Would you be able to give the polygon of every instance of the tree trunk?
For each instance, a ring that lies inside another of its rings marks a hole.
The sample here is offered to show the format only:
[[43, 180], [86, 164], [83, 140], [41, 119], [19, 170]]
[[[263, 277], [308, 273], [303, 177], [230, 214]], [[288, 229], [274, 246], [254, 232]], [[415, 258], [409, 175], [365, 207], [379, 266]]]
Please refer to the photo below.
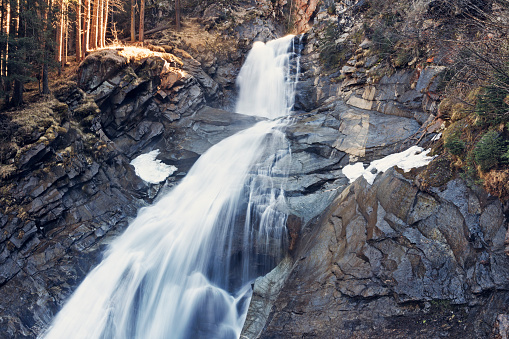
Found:
[[176, 24], [176, 29], [179, 30], [181, 29], [180, 15], [181, 9], [180, 0], [175, 0], [175, 6]]
[[48, 65], [46, 60], [44, 64], [43, 63], [42, 80], [42, 94], [50, 94], [49, 86], [48, 69]]
[[131, 0], [131, 38], [131, 42], [135, 42], [136, 41], [135, 26], [135, 0]]
[[98, 40], [98, 47], [100, 48], [104, 47], [103, 38], [103, 14], [104, 1], [102, 0], [97, 0], [99, 1], [98, 12], [97, 24]]
[[[1, 77], [0, 84], [0, 90], [2, 89], [4, 72], [3, 74], [4, 65], [4, 62], [3, 57], [5, 54], [5, 44], [1, 42], [0, 43], [0, 79]], [[4, 33], [4, 29], [5, 9], [4, 8], [6, 0], [0, 0], [0, 34], [6, 34]]]
[[57, 42], [56, 54], [55, 58], [57, 62], [61, 64], [63, 59], [64, 43], [64, 3], [65, 0], [59, 0], [61, 1], [57, 2], [59, 8], [58, 9], [57, 25], [56, 36], [56, 44]]
[[68, 19], [68, 7], [69, 3], [68, 0], [64, 0], [65, 2], [64, 6], [63, 21], [63, 49], [62, 68], [68, 62], [67, 58], [68, 54], [68, 34], [69, 30]]
[[98, 0], [88, 0], [91, 2], [93, 1], [93, 5], [91, 18], [90, 29], [89, 48], [94, 50], [97, 46], [97, 27], [96, 22], [97, 20]]
[[44, 10], [43, 19], [43, 51], [44, 55], [42, 71], [42, 94], [49, 94], [50, 92], [49, 88], [48, 69], [49, 56], [48, 49], [48, 44], [46, 41], [45, 36], [47, 29], [49, 25], [49, 17], [48, 13], [50, 9], [50, 4], [44, 1], [44, 5], [43, 12]]
[[144, 22], [145, 0], [140, 0], [140, 16], [139, 35], [139, 40], [142, 44], [143, 47], [144, 37]]
[[82, 60], [83, 58], [84, 60], [86, 51], [88, 51], [89, 47], [90, 27], [90, 18], [91, 4], [91, 0], [84, 0], [85, 8], [84, 6], [85, 13], [84, 22], [83, 43], [83, 49]]
[[13, 94], [10, 103], [13, 106], [17, 107], [22, 105], [23, 103], [23, 83], [19, 80], [15, 79], [17, 80], [14, 80], [14, 85]]
[[95, 47], [93, 48], [97, 48], [100, 47], [99, 38], [99, 31], [100, 29], [99, 24], [100, 8], [101, 0], [95, 0], [94, 18], [95, 34], [94, 33]]
[[105, 1], [104, 9], [104, 13], [103, 20], [104, 20], [103, 27], [103, 45], [106, 45], [106, 36], [108, 20], [109, 4], [109, 0], [102, 0]]
[[76, 62], [80, 62], [82, 54], [81, 48], [82, 44], [81, 33], [82, 35], [81, 23], [82, 17], [81, 8], [82, 4], [81, 0], [78, 0], [76, 4]]
[[3, 5], [2, 9], [5, 10], [5, 14], [2, 17], [2, 32], [5, 34], [6, 40], [2, 47], [2, 57], [0, 72], [2, 79], [8, 75], [7, 70], [7, 62], [9, 53], [9, 49], [8, 45], [10, 34], [11, 9], [10, 4], [10, 0], [3, 0]]

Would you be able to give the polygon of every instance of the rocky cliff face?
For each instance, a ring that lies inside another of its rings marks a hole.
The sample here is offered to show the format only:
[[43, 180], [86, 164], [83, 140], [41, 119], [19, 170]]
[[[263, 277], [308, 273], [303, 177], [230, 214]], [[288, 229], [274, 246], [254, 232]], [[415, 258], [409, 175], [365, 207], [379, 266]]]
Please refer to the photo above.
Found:
[[[110, 239], [123, 231], [139, 208], [154, 200], [160, 192], [168, 189], [182, 178], [199, 156], [217, 142], [256, 123], [257, 119], [221, 110], [220, 107], [230, 107], [235, 90], [236, 75], [253, 40], [271, 40], [281, 30], [269, 15], [257, 8], [243, 4], [231, 7], [218, 3], [205, 8], [198, 19], [185, 22], [181, 32], [164, 31], [148, 40], [149, 49], [120, 48], [116, 50], [105, 50], [89, 55], [80, 67], [76, 81], [63, 81], [53, 90], [56, 98], [18, 114], [31, 117], [33, 123], [23, 125], [13, 117], [12, 124], [24, 126], [13, 137], [13, 142], [1, 147], [0, 254], [0, 337], [33, 338], [46, 326], [87, 273], [98, 263]], [[178, 168], [177, 172], [161, 184], [148, 184], [138, 177], [129, 163], [136, 155], [160, 149], [159, 159]]]
[[[43, 107], [54, 119], [49, 127], [21, 149], [10, 167], [10, 174], [2, 183], [2, 202], [0, 214], [2, 233], [0, 240], [0, 322], [2, 326], [2, 337], [35, 337], [50, 321], [65, 300], [85, 276], [98, 262], [109, 240], [123, 231], [138, 209], [154, 199], [159, 191], [171, 186], [181, 178], [199, 156], [215, 143], [255, 123], [256, 119], [205, 106], [206, 94], [214, 82], [205, 77], [197, 79], [204, 72], [194, 64], [195, 77], [186, 71], [188, 64], [171, 54], [146, 51], [146, 55], [131, 60], [126, 51], [106, 50], [89, 56], [80, 67], [78, 83], [67, 82], [55, 91], [57, 99]], [[177, 166], [178, 172], [163, 184], [149, 184], [138, 178], [129, 162], [135, 156], [155, 149], [161, 149], [160, 159]]]
[[[254, 284], [254, 294], [241, 338], [299, 338], [304, 337], [335, 338], [427, 338], [431, 337], [504, 338], [509, 334], [507, 295], [509, 234], [506, 217], [507, 209], [500, 201], [478, 188], [469, 188], [460, 178], [452, 179], [442, 158], [436, 159], [427, 170], [404, 174], [394, 169], [378, 177], [372, 186], [362, 178], [349, 186], [341, 171], [342, 165], [357, 159], [366, 162], [412, 143], [426, 144], [443, 123], [437, 116], [437, 90], [444, 67], [431, 65], [405, 68], [380, 76], [377, 56], [371, 54], [372, 42], [366, 39], [355, 46], [346, 66], [335, 72], [328, 71], [321, 60], [328, 27], [339, 24], [342, 31], [341, 41], [352, 39], [357, 23], [351, 18], [342, 3], [336, 5], [337, 15], [330, 15], [323, 6], [317, 10], [314, 27], [303, 36], [307, 42], [302, 59], [302, 74], [296, 104], [297, 109], [308, 111], [289, 133], [298, 160], [310, 148], [320, 149], [319, 154], [338, 161], [324, 170], [297, 179], [306, 189], [288, 196], [289, 203], [302, 199], [303, 204], [296, 204], [293, 213], [304, 221], [292, 238], [298, 239], [290, 254], [278, 267]], [[307, 168], [323, 162], [314, 160]], [[352, 2], [353, 9], [363, 2]]]
[[[507, 226], [501, 203], [483, 193], [471, 191], [460, 179], [452, 180], [444, 187], [421, 191], [415, 184], [416, 174], [404, 175], [393, 169], [378, 177], [372, 187], [363, 179], [359, 179], [340, 194], [321, 216], [304, 228], [295, 254], [282, 263], [275, 271], [256, 282], [251, 311], [257, 316], [249, 315], [244, 335], [250, 338], [300, 338], [304, 336], [320, 337], [373, 338], [387, 337], [402, 338], [456, 337], [477, 338], [506, 333], [507, 329], [504, 324], [508, 316], [509, 257], [503, 252]], [[264, 315], [267, 320], [265, 324], [260, 321]]]
[[[310, 19], [315, 20], [315, 27], [300, 39], [304, 44], [294, 122], [285, 132], [292, 145], [288, 180], [284, 183], [288, 202], [290, 247], [288, 256], [270, 273], [256, 281], [248, 318], [242, 335], [246, 338], [341, 337], [436, 337], [441, 336], [474, 338], [509, 335], [509, 260], [505, 252], [509, 247], [505, 210], [500, 202], [478, 189], [468, 188], [460, 178], [429, 179], [442, 174], [438, 160], [426, 170], [405, 175], [393, 169], [378, 177], [373, 186], [361, 179], [350, 185], [341, 170], [347, 163], [357, 161], [369, 162], [418, 142], [427, 143], [441, 123], [435, 119], [436, 99], [433, 94], [441, 69], [434, 66], [419, 69], [401, 70], [372, 81], [378, 65], [370, 54], [370, 41], [362, 42], [344, 68], [334, 74], [326, 71], [320, 61], [320, 44], [331, 16], [314, 1], [297, 1], [300, 27], [308, 27]], [[277, 28], [271, 18], [276, 7], [260, 0], [257, 7], [241, 6], [228, 14], [236, 19], [228, 20], [220, 3], [207, 7], [198, 21], [188, 23], [199, 39], [183, 33], [162, 33], [151, 40], [151, 49], [132, 53], [128, 49], [106, 50], [90, 55], [81, 66], [77, 82], [67, 81], [54, 91], [56, 98], [44, 107], [43, 128], [32, 130], [2, 170], [0, 217], [0, 337], [33, 338], [45, 327], [79, 283], [98, 261], [111, 238], [121, 233], [138, 210], [180, 180], [197, 158], [218, 141], [257, 122], [255, 118], [229, 112], [235, 90], [235, 78], [245, 53], [253, 40], [274, 38]], [[138, 178], [129, 162], [139, 154], [160, 149], [159, 159], [178, 168], [177, 172], [161, 184], [149, 184]], [[340, 18], [346, 39], [356, 23], [344, 16]], [[343, 1], [337, 11], [358, 3]], [[221, 39], [222, 28], [230, 33]], [[236, 45], [225, 48], [231, 39]]]

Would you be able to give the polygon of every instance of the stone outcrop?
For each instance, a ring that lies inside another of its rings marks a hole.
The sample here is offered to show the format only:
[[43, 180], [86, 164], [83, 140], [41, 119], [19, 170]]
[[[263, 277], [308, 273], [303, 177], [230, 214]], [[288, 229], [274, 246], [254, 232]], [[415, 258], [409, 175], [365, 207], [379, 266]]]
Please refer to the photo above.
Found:
[[[417, 59], [409, 60], [403, 65], [389, 71], [385, 65], [381, 63], [372, 41], [366, 39], [358, 44], [351, 41], [355, 39], [355, 32], [361, 30], [359, 20], [354, 20], [356, 8], [363, 6], [363, 1], [341, 1], [335, 5], [333, 15], [323, 5], [318, 8], [314, 27], [304, 34], [303, 41], [313, 42], [306, 43], [302, 53], [300, 80], [297, 86], [297, 93], [295, 106], [297, 110], [311, 111], [335, 100], [341, 100], [354, 107], [380, 112], [384, 114], [410, 118], [428, 127], [437, 114], [439, 99], [437, 92], [443, 78], [445, 67], [429, 63], [417, 65]], [[323, 53], [344, 53], [347, 57], [344, 67], [328, 69], [323, 65]], [[325, 45], [335, 45], [337, 49], [324, 52]], [[326, 34], [334, 28], [334, 38]], [[352, 52], [343, 52], [346, 45]]]
[[414, 183], [415, 175], [402, 175], [393, 169], [379, 176], [371, 187], [362, 177], [343, 191], [321, 216], [303, 229], [296, 253], [268, 275], [255, 283], [253, 304], [244, 331], [248, 338], [354, 337], [371, 338], [425, 338], [442, 336], [471, 338], [490, 337], [496, 318], [502, 329], [508, 313], [509, 257], [504, 254], [504, 242], [507, 226], [501, 203], [486, 194], [472, 191], [460, 179], [452, 180], [444, 187], [421, 191]]
[[[289, 239], [289, 253], [272, 272], [256, 280], [243, 338], [351, 337], [356, 338], [460, 337], [471, 338], [507, 336], [509, 325], [509, 233], [502, 203], [483, 192], [467, 187], [462, 180], [443, 177], [437, 187], [422, 185], [423, 174], [416, 171], [408, 175], [392, 168], [370, 185], [362, 178], [351, 185], [341, 171], [346, 164], [357, 161], [368, 162], [430, 138], [425, 130], [436, 109], [435, 91], [443, 68], [432, 66], [399, 71], [376, 78], [378, 59], [368, 53], [372, 42], [364, 40], [343, 69], [327, 75], [319, 64], [318, 42], [323, 31], [313, 29], [301, 39], [305, 42], [293, 124], [284, 130], [292, 147], [285, 166], [289, 176], [283, 183], [286, 192]], [[77, 84], [68, 81], [55, 91], [56, 99], [49, 104], [47, 117], [8, 155], [13, 159], [2, 165], [0, 212], [0, 337], [35, 338], [85, 276], [97, 264], [111, 238], [121, 233], [139, 208], [153, 201], [159, 193], [176, 184], [203, 152], [221, 140], [256, 123], [259, 119], [222, 110], [232, 107], [236, 74], [253, 40], [270, 40], [283, 30], [270, 17], [279, 15], [273, 9], [286, 5], [284, 0], [275, 2], [259, 1], [261, 7], [239, 7], [226, 11], [223, 3], [214, 3], [203, 9], [198, 20], [188, 23], [196, 36], [185, 31], [166, 33], [147, 42], [160, 45], [133, 57], [126, 49], [106, 50], [90, 55], [81, 66]], [[162, 184], [149, 184], [138, 178], [129, 162], [139, 154], [160, 149], [158, 159], [179, 169]], [[346, 39], [354, 24], [349, 18], [330, 16], [317, 1], [297, 1], [298, 30], [306, 30], [312, 20], [337, 20], [342, 26]], [[343, 1], [336, 3], [336, 13], [363, 5], [365, 1]]]
[[[88, 57], [80, 68], [78, 88], [74, 82], [66, 82], [54, 91], [56, 98], [44, 107], [48, 128], [35, 130], [13, 160], [7, 180], [3, 181], [0, 209], [0, 322], [1, 326], [0, 337], [33, 338], [46, 326], [88, 272], [99, 262], [109, 240], [123, 231], [139, 208], [151, 202], [160, 191], [177, 183], [198, 157], [210, 147], [225, 138], [256, 123], [257, 119], [205, 106], [207, 87], [186, 71], [186, 58], [183, 62], [173, 55], [153, 53], [134, 60], [115, 50], [104, 50]], [[160, 148], [159, 160], [178, 166], [178, 172], [160, 184], [149, 184], [138, 178], [129, 162], [136, 156]], [[201, 74], [194, 64], [196, 73]]]
[[348, 106], [339, 101], [325, 106], [314, 112], [298, 114], [294, 117], [296, 123], [288, 127], [286, 132], [291, 142], [292, 148], [291, 160], [288, 172], [289, 177], [284, 185], [287, 195], [287, 202], [292, 213], [307, 221], [320, 214], [332, 200], [337, 193], [346, 187], [348, 182], [340, 170], [349, 163], [358, 161], [369, 162], [373, 160], [403, 149], [407, 140], [419, 130], [420, 126], [415, 120], [403, 117], [389, 116]]
[[301, 33], [305, 32], [312, 26], [312, 22], [313, 18], [316, 14], [319, 8], [319, 0], [297, 0], [295, 3], [295, 29], [297, 33]]

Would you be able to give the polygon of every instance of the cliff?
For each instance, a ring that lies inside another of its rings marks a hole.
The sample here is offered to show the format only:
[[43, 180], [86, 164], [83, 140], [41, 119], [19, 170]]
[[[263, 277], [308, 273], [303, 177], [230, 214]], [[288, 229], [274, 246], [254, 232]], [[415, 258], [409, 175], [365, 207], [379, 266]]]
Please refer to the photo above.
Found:
[[[294, 41], [302, 50], [293, 125], [284, 130], [293, 148], [288, 179], [284, 184], [288, 203], [290, 248], [285, 259], [271, 272], [255, 281], [254, 294], [242, 336], [248, 338], [342, 337], [347, 338], [462, 336], [468, 338], [490, 337], [503, 338], [509, 335], [509, 257], [509, 236], [504, 203], [450, 170], [451, 159], [440, 155], [427, 168], [405, 173], [396, 168], [379, 175], [372, 186], [361, 178], [350, 184], [342, 170], [345, 165], [358, 161], [366, 163], [416, 144], [437, 148], [437, 135], [444, 129], [438, 94], [446, 67], [421, 56], [387, 72], [372, 39], [360, 39], [357, 33], [366, 18], [357, 16], [365, 1], [324, 2], [321, 6], [315, 1], [297, 1], [291, 12], [286, 1], [259, 1], [230, 6], [220, 3], [205, 7], [198, 18], [185, 22], [183, 32], [164, 31], [152, 38], [147, 49], [122, 47], [94, 52], [81, 64], [75, 78], [54, 83], [54, 97], [20, 112], [3, 112], [1, 123], [18, 129], [1, 150], [0, 251], [0, 320], [2, 337], [33, 338], [39, 334], [86, 275], [101, 259], [101, 254], [113, 237], [120, 235], [136, 212], [179, 182], [199, 156], [217, 142], [255, 123], [260, 119], [233, 113], [236, 75], [253, 40], [268, 40], [282, 34], [289, 16], [293, 16], [298, 31], [309, 30]], [[159, 149], [158, 159], [179, 169], [160, 184], [148, 184], [138, 177], [130, 163], [137, 155]], [[328, 47], [333, 42], [349, 49], [334, 49], [335, 67], [328, 66]], [[339, 37], [331, 34], [331, 27], [340, 27]], [[30, 124], [21, 119], [22, 115], [33, 117]]]

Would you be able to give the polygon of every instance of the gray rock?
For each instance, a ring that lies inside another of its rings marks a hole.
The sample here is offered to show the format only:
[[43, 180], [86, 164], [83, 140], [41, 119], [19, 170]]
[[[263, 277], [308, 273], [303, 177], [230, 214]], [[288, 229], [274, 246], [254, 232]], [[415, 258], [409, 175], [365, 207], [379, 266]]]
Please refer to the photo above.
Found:
[[[257, 296], [257, 300], [269, 300], [249, 310], [250, 314], [263, 314], [263, 329], [256, 338], [271, 338], [275, 337], [298, 338], [305, 336], [325, 337], [406, 338], [410, 336], [422, 338], [460, 335], [466, 338], [487, 337], [492, 330], [478, 322], [461, 325], [465, 320], [487, 313], [492, 320], [505, 309], [508, 259], [506, 255], [473, 250], [465, 222], [465, 211], [453, 201], [458, 194], [452, 187], [442, 196], [429, 195], [419, 191], [410, 181], [392, 169], [380, 176], [371, 187], [362, 177], [344, 190], [318, 219], [306, 226], [307, 233], [297, 247], [290, 273], [282, 277], [285, 281], [275, 300], [273, 293]], [[499, 207], [490, 205], [480, 208], [482, 213], [497, 220], [503, 215]], [[441, 316], [432, 325], [428, 325], [430, 311]], [[455, 326], [449, 325], [452, 313], [458, 318]], [[407, 324], [403, 328], [393, 326], [397, 324]], [[246, 335], [251, 328], [245, 327], [243, 331]], [[494, 302], [486, 304], [487, 297]], [[272, 309], [267, 317], [267, 308]]]
[[429, 90], [429, 87], [433, 80], [441, 73], [445, 71], [446, 67], [444, 66], [429, 66], [422, 70], [422, 71], [419, 77], [416, 85], [415, 90], [422, 93], [427, 90]]

